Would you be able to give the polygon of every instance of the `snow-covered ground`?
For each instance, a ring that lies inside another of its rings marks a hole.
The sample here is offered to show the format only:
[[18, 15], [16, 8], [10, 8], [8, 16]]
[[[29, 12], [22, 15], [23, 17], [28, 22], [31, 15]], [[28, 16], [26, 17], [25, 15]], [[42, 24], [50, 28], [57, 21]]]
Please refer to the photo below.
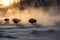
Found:
[[[0, 40], [60, 40], [60, 29], [57, 27], [53, 27], [55, 28], [51, 27], [50, 30], [52, 28], [52, 30], [55, 30], [50, 32], [47, 30], [49, 30], [49, 27], [44, 28], [46, 27], [37, 27], [40, 25], [36, 26], [38, 25], [33, 25], [29, 26], [25, 25], [24, 28], [23, 25], [0, 25], [1, 28], [0, 28], [0, 36]], [[15, 29], [14, 28], [12, 29], [8, 29], [9, 28], [10, 27], [14, 27], [16, 28]], [[7, 29], [1, 29], [2, 28], [5, 28], [6, 26]], [[16, 27], [19, 27], [19, 28], [17, 28]], [[22, 27], [21, 29], [20, 27]], [[35, 33], [34, 31], [35, 29]]]

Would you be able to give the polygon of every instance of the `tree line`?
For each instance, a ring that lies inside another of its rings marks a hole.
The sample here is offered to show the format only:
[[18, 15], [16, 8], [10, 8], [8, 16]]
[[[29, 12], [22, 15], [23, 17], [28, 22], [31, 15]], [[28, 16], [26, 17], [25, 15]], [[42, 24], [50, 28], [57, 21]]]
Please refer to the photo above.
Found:
[[[20, 6], [24, 7], [26, 6], [30, 6], [34, 5], [35, 7], [39, 7], [44, 6], [42, 7], [52, 6], [57, 5], [55, 6], [60, 6], [60, 0], [22, 0], [24, 1], [20, 0], [21, 2], [20, 1]], [[23, 6], [23, 5], [24, 5], [25, 6]]]

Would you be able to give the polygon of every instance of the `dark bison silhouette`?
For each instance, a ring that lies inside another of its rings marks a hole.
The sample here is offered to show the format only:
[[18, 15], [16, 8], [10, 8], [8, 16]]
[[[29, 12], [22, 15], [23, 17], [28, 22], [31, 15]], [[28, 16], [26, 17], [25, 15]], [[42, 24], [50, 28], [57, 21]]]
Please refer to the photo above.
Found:
[[11, 20], [15, 23], [17, 23], [21, 21], [22, 20], [16, 19], [18, 18], [14, 18]]
[[29, 23], [34, 24], [36, 24], [37, 20], [32, 18], [29, 20]]
[[5, 22], [9, 22], [9, 19], [7, 18], [4, 19]]

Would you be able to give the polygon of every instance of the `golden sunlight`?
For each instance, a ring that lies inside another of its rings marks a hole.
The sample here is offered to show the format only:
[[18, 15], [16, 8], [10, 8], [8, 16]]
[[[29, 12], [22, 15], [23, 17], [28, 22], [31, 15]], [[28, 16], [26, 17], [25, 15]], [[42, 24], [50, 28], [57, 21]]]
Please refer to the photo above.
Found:
[[12, 5], [14, 3], [20, 2], [20, 0], [0, 0], [0, 8], [1, 8]]
[[8, 6], [9, 5], [11, 1], [9, 0], [0, 0], [0, 4], [4, 6]]

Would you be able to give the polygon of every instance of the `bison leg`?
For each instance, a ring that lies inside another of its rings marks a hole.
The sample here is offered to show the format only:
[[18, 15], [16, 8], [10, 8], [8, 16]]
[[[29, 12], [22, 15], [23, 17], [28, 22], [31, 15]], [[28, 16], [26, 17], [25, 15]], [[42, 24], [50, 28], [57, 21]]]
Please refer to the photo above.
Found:
[[32, 25], [37, 23], [31, 23]]
[[33, 25], [35, 23], [30, 23]]

